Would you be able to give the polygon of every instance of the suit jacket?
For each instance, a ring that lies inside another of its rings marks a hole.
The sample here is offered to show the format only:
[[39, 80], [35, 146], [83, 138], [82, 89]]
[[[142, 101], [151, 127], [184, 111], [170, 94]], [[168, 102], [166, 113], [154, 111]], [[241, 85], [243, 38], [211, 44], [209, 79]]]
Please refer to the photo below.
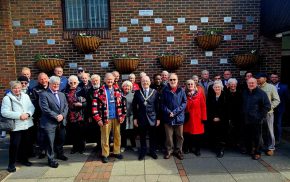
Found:
[[148, 126], [146, 125], [155, 126], [156, 124], [156, 120], [159, 120], [159, 95], [157, 91], [151, 88], [149, 88], [149, 92], [147, 102], [146, 100], [147, 104], [146, 105], [144, 104], [145, 100], [142, 94], [145, 96], [143, 89], [135, 91], [135, 92], [132, 105], [133, 109], [133, 118], [136, 119], [137, 119], [139, 127], [140, 126]]
[[[58, 103], [57, 99], [50, 89], [46, 90], [48, 91], [44, 91], [40, 93], [39, 98], [39, 105], [41, 109], [42, 112], [40, 122], [40, 127], [43, 128], [51, 128], [55, 127], [60, 123], [62, 123], [65, 127], [66, 123], [66, 119], [68, 112], [68, 104], [64, 93], [60, 92], [58, 92], [58, 94], [60, 101], [60, 105], [58, 105]], [[58, 122], [56, 118], [59, 114], [63, 115], [64, 118], [62, 122]]]
[[284, 113], [287, 101], [289, 100], [289, 95], [288, 86], [286, 84], [278, 83], [278, 86], [276, 87], [278, 92], [278, 94], [280, 98], [280, 103], [277, 108], [278, 112], [283, 113]]

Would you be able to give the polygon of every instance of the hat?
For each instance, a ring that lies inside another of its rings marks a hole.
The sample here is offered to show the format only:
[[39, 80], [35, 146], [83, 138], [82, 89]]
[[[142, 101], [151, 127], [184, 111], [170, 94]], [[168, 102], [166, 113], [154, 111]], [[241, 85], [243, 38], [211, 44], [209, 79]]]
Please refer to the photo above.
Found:
[[258, 79], [262, 77], [267, 78], [269, 76], [265, 73], [257, 73], [255, 77], [256, 78]]
[[77, 71], [79, 72], [83, 72], [85, 70], [81, 67], [78, 67]]
[[20, 81], [24, 81], [29, 82], [28, 78], [25, 76], [20, 76], [20, 78], [19, 76], [17, 80]]

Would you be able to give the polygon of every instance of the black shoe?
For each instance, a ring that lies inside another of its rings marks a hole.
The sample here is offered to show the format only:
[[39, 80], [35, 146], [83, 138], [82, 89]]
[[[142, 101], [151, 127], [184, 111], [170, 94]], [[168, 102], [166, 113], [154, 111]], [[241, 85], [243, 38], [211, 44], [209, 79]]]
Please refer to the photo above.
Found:
[[121, 160], [122, 158], [123, 160], [123, 155], [119, 154], [114, 154], [114, 157]]
[[104, 163], [108, 163], [109, 162], [108, 158], [103, 156], [102, 159], [103, 164]]
[[11, 173], [16, 172], [16, 168], [15, 165], [9, 165], [7, 169], [8, 172]]
[[84, 150], [80, 150], [79, 153], [82, 154], [84, 153]]
[[70, 152], [70, 154], [74, 154], [78, 151], [72, 149]]
[[199, 149], [198, 149], [194, 151], [194, 153], [196, 156], [200, 156], [201, 154]]
[[217, 158], [222, 158], [224, 155], [224, 151], [221, 151], [217, 152]]
[[144, 160], [145, 156], [144, 154], [139, 154], [138, 160], [140, 160], [138, 161]]
[[184, 151], [184, 154], [188, 154], [189, 153], [189, 149], [184, 149], [183, 153]]
[[48, 164], [51, 168], [58, 168], [59, 165], [57, 161], [49, 161]]
[[46, 157], [46, 154], [45, 153], [41, 153], [40, 155], [39, 153], [38, 159], [42, 159]]
[[150, 152], [150, 156], [154, 159], [158, 159], [158, 157], [156, 153], [155, 152], [152, 152], [151, 154]]
[[62, 155], [58, 156], [56, 158], [63, 161], [67, 161], [68, 159], [66, 156]]
[[27, 160], [28, 161], [22, 161], [21, 164], [27, 166], [32, 166], [32, 163]]
[[175, 155], [179, 160], [183, 160], [184, 158], [184, 157], [181, 151], [177, 152]]

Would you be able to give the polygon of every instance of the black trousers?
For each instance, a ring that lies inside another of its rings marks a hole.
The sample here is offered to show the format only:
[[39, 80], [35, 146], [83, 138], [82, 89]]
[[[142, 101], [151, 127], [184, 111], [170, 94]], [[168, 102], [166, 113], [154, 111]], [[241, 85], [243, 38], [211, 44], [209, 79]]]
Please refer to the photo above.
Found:
[[245, 131], [247, 131], [246, 140], [246, 144], [248, 151], [252, 152], [253, 150], [254, 154], [259, 154], [260, 156], [263, 142], [262, 137], [262, 124], [246, 124], [245, 127]]
[[184, 151], [189, 150], [193, 150], [193, 146], [197, 152], [198, 149], [199, 150], [200, 150], [202, 137], [204, 135], [200, 134], [194, 135], [192, 134], [184, 133], [184, 138], [183, 149]]
[[[27, 147], [29, 138], [28, 135], [28, 130], [21, 130], [19, 131], [14, 131], [10, 132], [10, 137], [9, 156], [9, 165], [14, 165], [16, 161], [16, 160], [18, 156], [18, 159], [24, 162], [28, 161], [28, 156], [29, 148]], [[20, 151], [22, 152], [19, 152]]]
[[219, 150], [224, 150], [224, 149], [226, 142], [227, 135], [228, 131], [228, 129], [224, 121], [220, 121], [218, 122], [211, 122], [210, 125], [210, 134], [211, 144], [213, 148], [214, 146], [214, 150], [221, 151]]
[[46, 138], [46, 142], [47, 146], [46, 145], [48, 159], [49, 161], [53, 161], [55, 156], [55, 153], [59, 156], [63, 155], [63, 146], [65, 142], [65, 138], [66, 132], [65, 128], [62, 124], [58, 124], [57, 126], [49, 128], [44, 128]]
[[74, 151], [83, 152], [85, 150], [85, 146], [86, 142], [85, 143], [86, 135], [86, 127], [84, 123], [76, 122], [74, 123], [69, 123], [69, 127], [71, 131], [72, 142], [73, 146], [72, 150]]
[[136, 133], [135, 129], [126, 129], [126, 122], [123, 122], [120, 127], [121, 133], [121, 147], [127, 147], [127, 139], [129, 139], [131, 144], [131, 147], [136, 147]]
[[156, 151], [156, 126], [149, 126], [151, 125], [141, 126], [139, 124], [138, 131], [139, 129], [140, 141], [140, 145], [141, 147], [140, 154], [145, 155], [147, 151], [147, 147], [146, 138], [148, 132], [149, 138], [149, 147], [150, 153], [155, 153]]

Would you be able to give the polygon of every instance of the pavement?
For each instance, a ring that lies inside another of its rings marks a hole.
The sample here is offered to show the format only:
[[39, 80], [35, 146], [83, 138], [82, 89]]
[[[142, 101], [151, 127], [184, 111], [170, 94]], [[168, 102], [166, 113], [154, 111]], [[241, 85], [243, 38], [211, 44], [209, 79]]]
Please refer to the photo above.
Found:
[[87, 149], [85, 153], [81, 154], [68, 154], [72, 146], [65, 146], [66, 156], [70, 159], [67, 161], [59, 161], [60, 165], [57, 169], [51, 168], [47, 166], [47, 160], [43, 159], [31, 158], [30, 160], [34, 165], [29, 167], [17, 165], [17, 172], [9, 174], [6, 170], [8, 161], [8, 147], [9, 143], [8, 139], [0, 139], [0, 180], [7, 182], [57, 182], [86, 181], [91, 182], [95, 181], [102, 182], [186, 182], [226, 182], [224, 181], [232, 182], [236, 181], [243, 182], [275, 182], [286, 181], [290, 182], [290, 143], [284, 139], [276, 151], [274, 156], [267, 156], [263, 155], [261, 160], [256, 161], [251, 159], [248, 155], [244, 155], [234, 150], [226, 150], [223, 158], [216, 158], [214, 153], [207, 149], [202, 149], [200, 158], [191, 153], [185, 155], [185, 159], [181, 161], [173, 157], [167, 160], [163, 159], [162, 153], [158, 153], [158, 159], [154, 161], [150, 156], [146, 156], [144, 160], [138, 161], [138, 154], [132, 151], [125, 151], [123, 160], [114, 159], [110, 157], [109, 163], [103, 164], [97, 154], [93, 150], [94, 144], [87, 145]]

